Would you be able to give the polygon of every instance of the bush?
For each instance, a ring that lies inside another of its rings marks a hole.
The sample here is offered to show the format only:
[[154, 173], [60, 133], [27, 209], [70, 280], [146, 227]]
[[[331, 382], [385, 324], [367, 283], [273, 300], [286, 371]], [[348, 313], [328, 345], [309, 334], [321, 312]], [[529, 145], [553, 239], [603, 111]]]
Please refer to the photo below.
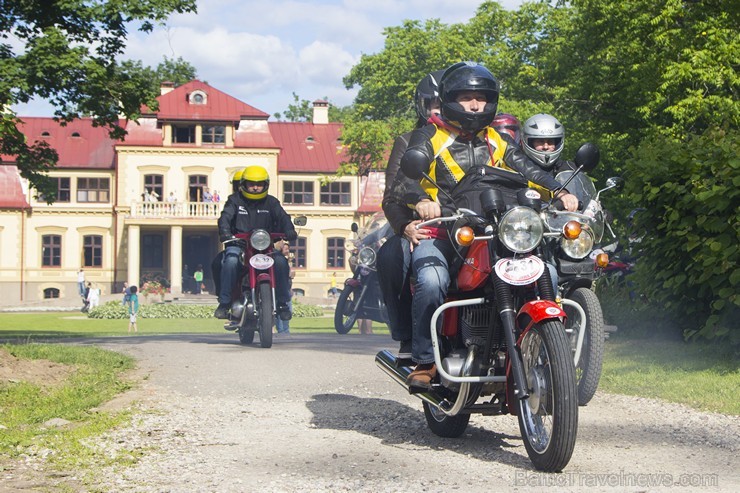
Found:
[[681, 142], [662, 136], [645, 139], [628, 165], [635, 179], [627, 180], [627, 190], [634, 205], [647, 208], [637, 218], [638, 226], [647, 232], [642, 244], [642, 251], [637, 263], [635, 279], [639, 288], [661, 311], [674, 314], [680, 322], [686, 338], [702, 338], [740, 345], [740, 326], [736, 323], [740, 315], [740, 268], [737, 263], [740, 256], [740, 157], [740, 136], [736, 130], [726, 131], [716, 129], [700, 135], [692, 135]]
[[[216, 305], [175, 304], [171, 303], [140, 304], [139, 317], [144, 318], [212, 318]], [[123, 319], [128, 318], [128, 309], [119, 301], [110, 301], [91, 310], [88, 314], [88, 318], [103, 319]], [[323, 315], [323, 311], [319, 306], [303, 304], [294, 300], [293, 305], [293, 317], [317, 317]]]

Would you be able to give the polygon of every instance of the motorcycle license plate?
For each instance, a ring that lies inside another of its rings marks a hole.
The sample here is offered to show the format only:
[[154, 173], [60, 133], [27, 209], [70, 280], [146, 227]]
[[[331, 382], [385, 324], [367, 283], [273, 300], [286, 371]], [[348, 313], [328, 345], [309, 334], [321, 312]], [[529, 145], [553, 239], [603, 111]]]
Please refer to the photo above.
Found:
[[520, 258], [504, 258], [499, 260], [495, 266], [495, 270], [499, 277], [507, 283], [511, 285], [520, 286], [530, 284], [538, 279], [544, 271], [545, 266], [543, 261], [534, 255]]
[[274, 259], [268, 255], [260, 254], [254, 254], [249, 260], [250, 265], [254, 268], [258, 270], [265, 270], [270, 268], [274, 263]]

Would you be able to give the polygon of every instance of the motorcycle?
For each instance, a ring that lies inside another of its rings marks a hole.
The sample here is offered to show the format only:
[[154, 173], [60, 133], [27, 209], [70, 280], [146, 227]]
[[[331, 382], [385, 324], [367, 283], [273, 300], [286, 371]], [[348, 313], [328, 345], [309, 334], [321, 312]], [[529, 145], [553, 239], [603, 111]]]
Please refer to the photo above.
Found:
[[[422, 400], [427, 426], [439, 437], [458, 437], [466, 430], [472, 412], [486, 415], [513, 414], [517, 416], [526, 451], [536, 469], [548, 472], [561, 471], [568, 463], [575, 446], [578, 416], [574, 361], [564, 326], [566, 313], [556, 302], [550, 274], [544, 263], [544, 237], [578, 239], [582, 225], [570, 220], [560, 232], [548, 231], [543, 218], [555, 206], [549, 203], [544, 209], [538, 192], [527, 187], [527, 181], [517, 173], [487, 166], [468, 171], [455, 190], [470, 176], [485, 175], [483, 191], [465, 194], [478, 196], [481, 212], [464, 208], [450, 195], [457, 208], [453, 214], [421, 223], [419, 227], [439, 223], [452, 224], [449, 235], [462, 262], [446, 300], [433, 314], [430, 329], [437, 374], [429, 391], [415, 392], [405, 383], [413, 368], [386, 349], [375, 356], [376, 364], [393, 379]], [[598, 148], [587, 143], [575, 154], [579, 170], [593, 169], [598, 159]], [[408, 162], [403, 173], [414, 179], [424, 178], [434, 185], [433, 179]]]
[[610, 229], [600, 202], [600, 193], [613, 189], [621, 190], [625, 182], [619, 177], [608, 178], [605, 188], [597, 192], [591, 179], [584, 174], [569, 170], [558, 173], [556, 180], [577, 196], [582, 207], [580, 212], [552, 211], [546, 215], [546, 224], [551, 232], [558, 232], [570, 221], [576, 221], [583, 225], [581, 235], [575, 240], [562, 239], [549, 242], [550, 261], [556, 265], [558, 276], [558, 295], [567, 316], [565, 327], [572, 348], [576, 372], [578, 403], [582, 406], [590, 402], [597, 389], [602, 369], [605, 334], [605, 325], [600, 302], [593, 288], [594, 282], [608, 262], [608, 255], [604, 249], [595, 248], [601, 243], [606, 228]]
[[[384, 242], [393, 232], [383, 213], [379, 212], [375, 214], [370, 222], [359, 232], [358, 237], [354, 242], [354, 251], [349, 260], [353, 273], [353, 277], [346, 279], [335, 308], [334, 319], [335, 330], [340, 334], [346, 334], [352, 329], [357, 319], [367, 319], [382, 323], [388, 323], [387, 310], [380, 291], [376, 267], [377, 252]], [[358, 233], [358, 224], [352, 223], [352, 232]]]
[[[268, 348], [272, 347], [272, 330], [275, 322], [276, 310], [274, 262], [274, 255], [282, 253], [274, 251], [273, 242], [285, 238], [283, 233], [269, 233], [263, 229], [256, 229], [249, 232], [236, 234], [234, 239], [226, 240], [223, 245], [235, 244], [243, 247], [239, 262], [242, 267], [241, 275], [233, 294], [229, 320], [224, 325], [224, 329], [238, 332], [240, 343], [245, 345], [253, 343], [255, 332], [259, 333], [261, 348]], [[305, 226], [307, 220], [305, 216], [299, 216], [292, 221], [297, 226]]]

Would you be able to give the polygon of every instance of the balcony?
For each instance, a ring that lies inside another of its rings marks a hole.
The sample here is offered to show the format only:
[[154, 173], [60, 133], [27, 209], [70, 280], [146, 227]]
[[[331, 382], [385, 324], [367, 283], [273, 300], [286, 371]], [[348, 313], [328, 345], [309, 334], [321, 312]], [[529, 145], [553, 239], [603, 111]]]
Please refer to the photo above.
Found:
[[202, 202], [179, 202], [175, 203], [161, 202], [132, 202], [130, 212], [127, 218], [138, 219], [165, 219], [169, 218], [186, 219], [205, 219], [209, 220], [218, 219], [222, 208], [222, 203]]

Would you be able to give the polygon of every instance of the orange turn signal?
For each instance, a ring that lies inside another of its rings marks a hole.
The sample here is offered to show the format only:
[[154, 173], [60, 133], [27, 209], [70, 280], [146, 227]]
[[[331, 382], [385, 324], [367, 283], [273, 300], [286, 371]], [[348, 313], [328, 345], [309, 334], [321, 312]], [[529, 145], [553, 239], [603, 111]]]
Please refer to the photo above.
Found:
[[606, 267], [609, 263], [609, 257], [607, 253], [601, 253], [596, 256], [596, 265], [601, 268], [602, 268]]
[[475, 238], [473, 230], [469, 226], [465, 226], [458, 229], [455, 234], [455, 238], [457, 243], [461, 246], [468, 246], [472, 244]]
[[581, 233], [582, 228], [581, 224], [577, 221], [568, 221], [563, 228], [563, 232], [564, 236], [568, 239], [575, 239], [579, 237]]

